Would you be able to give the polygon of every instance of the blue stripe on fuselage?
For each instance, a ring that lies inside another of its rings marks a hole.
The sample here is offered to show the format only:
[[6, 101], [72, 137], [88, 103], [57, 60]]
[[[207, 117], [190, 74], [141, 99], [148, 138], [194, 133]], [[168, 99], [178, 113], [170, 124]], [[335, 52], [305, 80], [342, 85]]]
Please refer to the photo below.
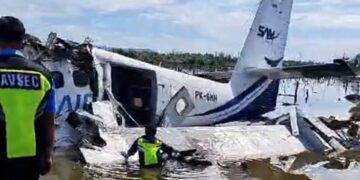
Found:
[[281, 80], [277, 80], [272, 82], [266, 90], [262, 93], [252, 102], [245, 108], [239, 112], [226, 118], [219, 121], [216, 123], [224, 123], [233, 121], [244, 120], [255, 120], [259, 118], [262, 115], [268, 112], [275, 110], [277, 99], [278, 92], [280, 81]]
[[233, 106], [238, 104], [239, 103], [247, 96], [263, 84], [268, 78], [266, 77], [262, 77], [251, 86], [243, 92], [230, 101], [223, 105], [216, 108], [203, 113], [194, 115], [195, 116], [203, 116], [219, 112], [223, 111]]

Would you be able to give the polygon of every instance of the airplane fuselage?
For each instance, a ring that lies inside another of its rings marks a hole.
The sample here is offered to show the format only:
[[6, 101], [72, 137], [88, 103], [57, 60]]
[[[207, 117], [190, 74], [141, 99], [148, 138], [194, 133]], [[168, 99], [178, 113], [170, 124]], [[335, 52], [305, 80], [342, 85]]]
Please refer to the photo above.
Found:
[[[180, 125], [188, 126], [197, 125], [208, 125], [237, 120], [244, 118], [253, 118], [258, 117], [262, 114], [270, 111], [275, 108], [277, 92], [280, 81], [274, 81], [265, 77], [260, 77], [253, 83], [249, 87], [245, 87], [243, 93], [237, 94], [233, 91], [230, 83], [221, 83], [176, 71], [153, 65], [130, 58], [103, 50], [99, 49], [93, 49], [93, 55], [97, 61], [109, 63], [113, 66], [122, 66], [128, 68], [135, 69], [139, 71], [150, 71], [156, 77], [152, 79], [156, 82], [156, 91], [155, 95], [156, 113], [158, 117], [162, 116], [166, 111], [170, 102], [175, 99], [177, 103], [182, 99], [184, 104], [181, 107], [187, 109], [190, 103], [193, 107], [184, 115], [180, 113], [176, 116], [182, 116]], [[122, 88], [133, 85], [126, 83], [121, 84], [121, 80], [117, 77], [112, 76], [112, 90], [114, 94]], [[188, 96], [176, 97], [180, 90], [186, 90]], [[112, 74], [117, 74], [113, 71], [123, 71], [119, 69], [112, 68]], [[115, 85], [118, 81], [121, 85]], [[176, 109], [178, 104], [172, 108]], [[146, 76], [151, 76], [148, 72]], [[133, 80], [133, 75], [129, 75]], [[139, 79], [141, 74], [137, 75]], [[118, 88], [113, 88], [117, 86], [121, 86]]]
[[221, 83], [206, 79], [190, 75], [180, 72], [164, 68], [151, 66], [149, 69], [153, 70], [156, 74], [158, 89], [157, 111], [157, 115], [161, 114], [169, 102], [173, 97], [182, 87], [186, 88], [190, 95], [191, 100], [194, 104], [196, 108], [189, 114], [189, 116], [197, 114], [202, 113], [215, 108], [225, 103], [234, 97], [230, 86], [226, 83]]

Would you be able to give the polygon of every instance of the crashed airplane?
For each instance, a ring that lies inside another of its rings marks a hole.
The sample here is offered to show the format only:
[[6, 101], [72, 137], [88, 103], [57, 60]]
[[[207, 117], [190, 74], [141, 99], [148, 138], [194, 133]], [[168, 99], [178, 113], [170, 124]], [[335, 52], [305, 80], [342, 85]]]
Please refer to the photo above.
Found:
[[[351, 76], [355, 75], [343, 60], [324, 65], [282, 68], [293, 1], [289, 0], [262, 0], [259, 7], [238, 61], [228, 83], [221, 83], [207, 79], [182, 73], [143, 62], [130, 58], [93, 46], [91, 42], [87, 40], [82, 44], [64, 40], [51, 33], [45, 45], [29, 37], [24, 53], [29, 58], [39, 62], [50, 70], [54, 80], [57, 91], [56, 147], [61, 147], [77, 145], [79, 140], [85, 136], [92, 145], [99, 147], [108, 147], [117, 146], [113, 141], [100, 138], [99, 126], [107, 126], [119, 132], [118, 125], [140, 126], [150, 122], [155, 122], [159, 125], [168, 127], [201, 126], [206, 126], [235, 121], [257, 119], [263, 114], [275, 109], [280, 80], [282, 78], [302, 77], [314, 74], [321, 77], [334, 76], [334, 69], [338, 72], [335, 76]], [[259, 142], [263, 139], [262, 135], [256, 134], [256, 128], [260, 132], [267, 132], [269, 138], [266, 142], [280, 143], [278, 147], [295, 147], [291, 150], [287, 149], [275, 151], [269, 150], [268, 156], [286, 152], [290, 154], [299, 153], [306, 149], [293, 137], [280, 142], [278, 136], [289, 135], [289, 131], [284, 127], [274, 126], [273, 128], [255, 127], [238, 129], [226, 128], [216, 128], [219, 132], [223, 130], [244, 135], [238, 137], [246, 137], [250, 133], [255, 133], [253, 141]], [[260, 143], [255, 143], [248, 146], [250, 153], [255, 153]], [[98, 104], [94, 107], [96, 103], [107, 99], [111, 104]], [[214, 132], [208, 128], [204, 128], [204, 132]], [[74, 114], [77, 110], [85, 110], [80, 113]], [[122, 137], [117, 134], [113, 139]], [[317, 74], [320, 68], [323, 74]], [[174, 133], [175, 129], [168, 131]], [[84, 136], [79, 137], [78, 132]]]
[[[93, 101], [104, 99], [105, 89], [111, 92], [116, 100], [120, 102], [134, 119], [136, 124], [144, 124], [150, 121], [158, 120], [158, 124], [162, 126], [203, 126], [247, 119], [256, 119], [263, 114], [275, 109], [279, 83], [279, 79], [311, 74], [318, 70], [320, 66], [282, 68], [292, 7], [292, 0], [275, 1], [265, 0], [260, 3], [258, 10], [238, 61], [228, 83], [221, 83], [159, 67], [149, 64], [85, 44], [76, 44], [63, 41], [56, 42], [64, 45], [63, 59], [70, 59], [72, 63], [63, 60], [57, 61], [61, 56], [56, 48], [50, 47], [53, 61], [43, 62], [53, 73], [59, 93], [58, 98], [58, 116], [68, 112], [80, 109]], [[343, 75], [354, 75], [349, 67], [342, 61], [337, 63], [322, 67], [331, 71], [335, 69]], [[69, 69], [74, 69], [74, 64], [78, 70], [69, 73]], [[61, 40], [58, 38], [50, 38], [49, 43], [53, 40]], [[90, 88], [85, 83], [92, 82]]]

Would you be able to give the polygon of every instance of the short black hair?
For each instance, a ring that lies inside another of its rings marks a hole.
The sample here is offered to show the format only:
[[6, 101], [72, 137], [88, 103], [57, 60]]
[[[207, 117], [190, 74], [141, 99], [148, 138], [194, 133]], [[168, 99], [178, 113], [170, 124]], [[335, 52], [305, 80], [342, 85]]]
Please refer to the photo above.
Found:
[[145, 135], [150, 136], [155, 136], [157, 132], [157, 127], [153, 125], [147, 125], [145, 128]]
[[14, 17], [10, 16], [4, 16], [0, 17], [0, 41], [5, 42], [20, 42], [24, 40], [26, 32], [25, 28], [22, 22], [18, 19]]

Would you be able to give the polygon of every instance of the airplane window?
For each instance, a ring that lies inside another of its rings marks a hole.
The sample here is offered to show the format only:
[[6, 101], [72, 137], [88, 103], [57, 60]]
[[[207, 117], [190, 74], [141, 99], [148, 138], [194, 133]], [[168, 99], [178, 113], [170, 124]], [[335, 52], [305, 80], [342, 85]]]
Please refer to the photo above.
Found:
[[88, 85], [89, 85], [90, 80], [88, 74], [86, 72], [82, 71], [74, 71], [73, 74], [73, 78], [75, 86], [80, 87], [84, 87]]
[[55, 85], [55, 88], [58, 89], [64, 87], [64, 77], [62, 73], [58, 71], [54, 71], [52, 72], [51, 73], [51, 74], [53, 81]]
[[134, 98], [133, 101], [133, 105], [138, 108], [142, 108], [143, 106], [143, 102], [141, 98]]
[[183, 98], [181, 99], [176, 103], [176, 107], [175, 107], [177, 112], [179, 115], [183, 115], [183, 114], [187, 107], [187, 103], [186, 102]]

